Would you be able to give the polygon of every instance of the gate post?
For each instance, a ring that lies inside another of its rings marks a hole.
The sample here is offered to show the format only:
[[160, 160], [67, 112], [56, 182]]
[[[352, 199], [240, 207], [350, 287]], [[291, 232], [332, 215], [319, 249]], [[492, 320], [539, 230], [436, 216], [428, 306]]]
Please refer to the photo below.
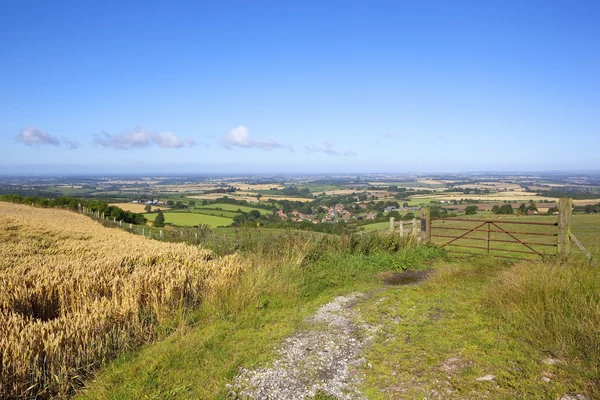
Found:
[[395, 229], [395, 219], [394, 217], [390, 217], [389, 224], [389, 229], [391, 234], [393, 234]]
[[431, 241], [431, 227], [430, 210], [431, 209], [423, 207], [425, 208], [421, 208], [421, 235], [422, 241], [426, 243], [430, 243]]
[[558, 241], [557, 248], [559, 256], [567, 256], [570, 252], [570, 231], [572, 208], [572, 198], [560, 198], [559, 201], [558, 230]]

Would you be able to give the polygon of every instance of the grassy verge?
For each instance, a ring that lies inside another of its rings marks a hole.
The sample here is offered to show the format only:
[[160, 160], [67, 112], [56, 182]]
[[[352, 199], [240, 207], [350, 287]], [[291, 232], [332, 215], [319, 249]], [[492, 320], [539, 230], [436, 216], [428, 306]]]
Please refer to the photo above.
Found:
[[554, 367], [557, 377], [570, 381], [585, 389], [590, 398], [600, 398], [600, 269], [594, 264], [573, 261], [551, 264], [535, 263], [522, 264], [500, 274], [492, 283], [496, 290], [487, 292], [485, 298], [502, 324], [516, 336], [542, 352], [549, 358], [559, 360]]
[[[540, 263], [538, 269], [529, 269], [529, 265], [511, 267], [501, 261], [482, 259], [471, 263], [441, 264], [429, 280], [417, 286], [390, 288], [380, 292], [361, 307], [361, 313], [368, 322], [381, 327], [372, 347], [364, 354], [368, 362], [362, 369], [366, 376], [364, 391], [371, 399], [406, 398], [489, 398], [493, 399], [522, 398], [557, 399], [568, 393], [586, 393], [597, 398], [597, 392], [592, 388], [598, 380], [598, 339], [595, 327], [599, 326], [597, 278], [578, 273], [568, 282], [564, 280], [564, 272], [552, 278], [554, 267]], [[552, 366], [543, 362], [551, 356], [563, 358], [561, 363]], [[539, 280], [568, 283], [568, 289], [556, 285], [540, 283]], [[494, 380], [476, 380], [491, 374]]]
[[295, 330], [304, 318], [323, 304], [336, 296], [357, 290], [370, 291], [379, 285], [378, 272], [414, 267], [444, 255], [434, 247], [419, 246], [398, 242], [397, 237], [377, 236], [343, 240], [338, 237], [316, 236], [308, 241], [305, 235], [287, 232], [266, 236], [248, 235], [246, 242], [240, 238], [239, 248], [250, 265], [237, 279], [233, 280], [216, 295], [206, 299], [198, 312], [188, 315], [179, 330], [167, 339], [122, 356], [103, 370], [78, 397], [91, 399], [174, 398], [227, 398], [226, 383], [236, 375], [240, 366], [251, 367], [272, 358], [275, 345]]

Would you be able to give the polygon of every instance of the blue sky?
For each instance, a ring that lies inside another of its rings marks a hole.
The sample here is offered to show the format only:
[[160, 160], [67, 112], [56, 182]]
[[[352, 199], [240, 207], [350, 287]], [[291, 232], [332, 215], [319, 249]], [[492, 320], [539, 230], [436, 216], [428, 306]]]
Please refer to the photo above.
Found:
[[262, 172], [411, 172], [489, 170], [600, 170], [600, 3], [596, 1], [559, 2], [547, 1], [437, 1], [239, 1], [191, 2], [2, 2], [0, 9], [0, 171], [5, 173], [152, 172], [205, 173]]

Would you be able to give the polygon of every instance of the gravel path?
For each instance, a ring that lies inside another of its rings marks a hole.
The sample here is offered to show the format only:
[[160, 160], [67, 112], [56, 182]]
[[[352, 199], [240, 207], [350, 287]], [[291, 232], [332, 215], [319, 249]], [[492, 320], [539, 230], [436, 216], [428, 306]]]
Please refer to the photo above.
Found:
[[230, 398], [271, 399], [307, 399], [319, 394], [327, 394], [338, 399], [364, 399], [356, 388], [361, 379], [355, 368], [365, 362], [361, 355], [363, 349], [372, 339], [377, 329], [361, 322], [351, 307], [366, 296], [360, 293], [354, 293], [348, 296], [341, 296], [320, 308], [314, 316], [308, 319], [309, 329], [301, 331], [286, 339], [278, 351], [278, 358], [271, 366], [250, 370], [242, 368], [234, 383], [230, 387]]

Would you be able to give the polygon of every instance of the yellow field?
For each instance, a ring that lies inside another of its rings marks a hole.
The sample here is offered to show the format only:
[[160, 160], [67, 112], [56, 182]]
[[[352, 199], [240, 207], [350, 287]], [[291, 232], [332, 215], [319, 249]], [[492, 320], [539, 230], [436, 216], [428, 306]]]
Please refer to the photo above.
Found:
[[199, 195], [187, 196], [187, 198], [204, 200], [202, 199], [210, 200], [214, 200], [225, 196], [239, 200], [244, 200], [250, 202], [250, 203], [267, 202], [271, 199], [278, 200], [285, 200], [294, 201], [309, 202], [315, 199], [292, 197], [287, 196], [269, 195], [262, 195], [261, 199], [257, 201], [256, 195], [240, 195], [236, 193], [231, 194], [225, 193], [212, 193]]
[[353, 193], [359, 193], [361, 192], [356, 190], [350, 189], [337, 189], [335, 190], [330, 190], [325, 192], [327, 196], [328, 195], [350, 195]]
[[487, 202], [502, 201], [520, 201], [520, 202], [532, 200], [537, 202], [545, 200], [557, 202], [558, 198], [548, 197], [542, 197], [530, 192], [502, 192], [495, 194], [467, 195], [460, 193], [447, 193], [439, 195], [417, 195], [409, 196], [413, 199], [447, 200], [455, 199], [456, 200], [465, 199], [478, 200]]
[[582, 206], [587, 205], [591, 205], [600, 203], [600, 198], [596, 198], [598, 199], [577, 200], [573, 200], [573, 205]]
[[232, 194], [226, 193], [210, 193], [206, 194], [202, 194], [198, 195], [186, 196], [186, 198], [204, 200], [213, 200], [227, 196], [225, 197], [233, 198], [237, 200], [243, 200], [256, 203], [258, 201], [255, 196], [237, 196]]
[[275, 184], [258, 184], [236, 183], [232, 183], [232, 186], [235, 187], [240, 190], [268, 190], [272, 188], [283, 189], [284, 187], [283, 185]]
[[[145, 210], [146, 204], [134, 203], [111, 203], [113, 204], [109, 204], [109, 205], [118, 207], [126, 211], [130, 211], [136, 213], [142, 213], [146, 212]], [[164, 205], [160, 205], [156, 206], [152, 206], [152, 209], [160, 208], [161, 210], [165, 210], [169, 208]]]
[[105, 228], [85, 216], [59, 209], [43, 209], [0, 202], [0, 283], [0, 398], [64, 397], [72, 393], [90, 371], [123, 350], [127, 350], [156, 337], [156, 327], [167, 321], [174, 321], [184, 308], [197, 306], [202, 301], [213, 298], [245, 269], [245, 263], [238, 255], [214, 258], [210, 251], [181, 244], [170, 244], [153, 241], [118, 230]]
[[446, 183], [445, 181], [428, 179], [422, 179], [417, 182], [427, 185], [443, 185]]
[[511, 183], [495, 182], [484, 182], [479, 184], [467, 184], [454, 186], [458, 188], [481, 189], [488, 189], [496, 191], [502, 190], [525, 191], [520, 185]]

